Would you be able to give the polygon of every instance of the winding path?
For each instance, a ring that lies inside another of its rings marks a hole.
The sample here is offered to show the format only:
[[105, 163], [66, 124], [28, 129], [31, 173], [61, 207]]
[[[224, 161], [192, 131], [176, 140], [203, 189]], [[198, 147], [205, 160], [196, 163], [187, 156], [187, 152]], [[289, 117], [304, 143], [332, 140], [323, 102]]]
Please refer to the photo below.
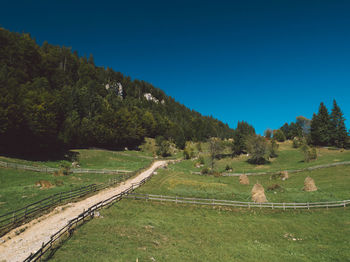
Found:
[[[70, 203], [56, 208], [51, 212], [13, 230], [0, 239], [0, 261], [12, 262], [13, 261], [22, 261], [27, 258], [30, 254], [35, 252], [41, 247], [42, 243], [48, 241], [52, 235], [63, 227], [72, 219], [78, 216], [82, 212], [91, 206], [101, 201], [109, 198], [123, 191], [128, 188], [134, 183], [138, 183], [143, 179], [152, 175], [155, 170], [160, 167], [166, 165], [167, 161], [155, 161], [151, 167], [137, 176], [128, 180], [116, 187], [103, 190], [95, 195], [75, 203]], [[17, 233], [23, 231], [21, 234]]]

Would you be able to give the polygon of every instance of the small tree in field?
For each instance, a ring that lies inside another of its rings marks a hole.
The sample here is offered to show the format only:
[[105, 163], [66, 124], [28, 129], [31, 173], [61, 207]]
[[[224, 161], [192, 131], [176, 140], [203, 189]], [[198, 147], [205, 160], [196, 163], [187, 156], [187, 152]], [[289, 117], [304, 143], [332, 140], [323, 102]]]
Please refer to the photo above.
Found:
[[273, 138], [270, 143], [270, 152], [269, 156], [272, 158], [274, 158], [278, 156], [277, 153], [279, 146], [275, 140]]
[[209, 139], [209, 148], [211, 160], [211, 166], [213, 170], [214, 165], [214, 161], [216, 156], [219, 154], [222, 149], [221, 139], [213, 137]]
[[278, 129], [279, 130], [274, 130], [273, 133], [273, 139], [277, 140], [279, 142], [284, 142], [286, 139], [286, 137], [282, 130]]
[[309, 162], [313, 160], [316, 160], [317, 158], [317, 151], [315, 147], [309, 147], [306, 143], [304, 144], [300, 147], [301, 150], [304, 154], [304, 160], [305, 162]]
[[265, 138], [261, 136], [252, 136], [248, 138], [247, 143], [247, 147], [248, 151], [251, 156], [251, 157], [248, 161], [253, 164], [264, 164], [268, 162], [269, 154], [269, 150], [267, 142]]
[[160, 136], [159, 136], [157, 137], [156, 138], [157, 151], [157, 155], [159, 155], [165, 157], [169, 156], [171, 155], [170, 148], [170, 142], [165, 139], [164, 137]]
[[264, 132], [264, 134], [265, 138], [270, 139], [271, 139], [273, 132], [271, 129], [266, 129]]
[[195, 154], [193, 146], [191, 142], [186, 142], [185, 147], [183, 152], [184, 158], [185, 159], [190, 159], [194, 157], [194, 152]]

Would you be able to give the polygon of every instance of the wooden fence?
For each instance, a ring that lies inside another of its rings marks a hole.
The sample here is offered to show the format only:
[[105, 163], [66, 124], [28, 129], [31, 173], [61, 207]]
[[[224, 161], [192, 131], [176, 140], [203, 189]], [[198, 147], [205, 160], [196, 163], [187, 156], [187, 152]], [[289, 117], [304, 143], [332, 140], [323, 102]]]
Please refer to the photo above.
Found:
[[[12, 168], [16, 169], [23, 170], [38, 172], [51, 173], [56, 172], [60, 170], [59, 168], [42, 167], [38, 167], [32, 166], [19, 164], [0, 161], [0, 165], [1, 167]], [[88, 169], [76, 168], [72, 168], [71, 167], [70, 172], [75, 173], [84, 173], [105, 174], [113, 174], [130, 173], [134, 171], [126, 170], [116, 170], [96, 169]]]
[[350, 200], [346, 200], [325, 202], [294, 203], [273, 203], [269, 202], [265, 203], [245, 202], [226, 200], [211, 199], [197, 198], [193, 198], [174, 196], [155, 195], [149, 194], [137, 194], [133, 193], [129, 194], [127, 198], [157, 201], [164, 202], [171, 202], [189, 204], [205, 205], [218, 206], [225, 206], [247, 208], [258, 208], [281, 209], [285, 210], [288, 209], [303, 209], [322, 208], [345, 207], [350, 204]]
[[[319, 165], [314, 166], [301, 169], [293, 170], [283, 170], [286, 171], [289, 173], [297, 173], [305, 171], [311, 171], [313, 170], [326, 168], [345, 165], [350, 165], [350, 161], [345, 161], [343, 162], [333, 163], [329, 164]], [[280, 173], [280, 171], [273, 171], [271, 172], [265, 172], [247, 173], [223, 173], [222, 177], [223, 176], [239, 176], [243, 174], [250, 176], [265, 175], [271, 175]]]
[[37, 252], [33, 253], [23, 261], [27, 262], [36, 261], [41, 261], [41, 260], [45, 254], [54, 249], [57, 245], [64, 237], [68, 237], [72, 235], [73, 231], [79, 226], [93, 218], [95, 214], [95, 212], [103, 207], [110, 205], [116, 201], [120, 201], [123, 197], [131, 193], [133, 190], [142, 185], [152, 177], [150, 176], [146, 178], [137, 183], [132, 183], [132, 186], [120, 193], [115, 195], [92, 206], [87, 210], [83, 212], [75, 218], [69, 221], [66, 226], [65, 226], [57, 232], [51, 236], [49, 241], [42, 243], [41, 248]]
[[[101, 184], [93, 184], [86, 186], [81, 187], [77, 189], [69, 191], [57, 193], [34, 203], [32, 203], [24, 207], [7, 213], [0, 216], [0, 237], [19, 225], [31, 219], [37, 215], [69, 200], [76, 199], [97, 191], [101, 190], [116, 184], [125, 180], [133, 176], [146, 168], [140, 168], [139, 170], [132, 172], [127, 173], [120, 177], [110, 179], [109, 182]], [[148, 167], [152, 165], [154, 161], [148, 166]]]
[[74, 190], [63, 192], [57, 193], [50, 196], [34, 203], [32, 203], [24, 207], [7, 213], [0, 216], [0, 236], [2, 236], [11, 230], [24, 222], [26, 222], [37, 215], [58, 205], [71, 200], [76, 199], [97, 191], [101, 190], [125, 180], [130, 176], [125, 176], [111, 179], [108, 183], [98, 184], [91, 184], [87, 186], [84, 186]]

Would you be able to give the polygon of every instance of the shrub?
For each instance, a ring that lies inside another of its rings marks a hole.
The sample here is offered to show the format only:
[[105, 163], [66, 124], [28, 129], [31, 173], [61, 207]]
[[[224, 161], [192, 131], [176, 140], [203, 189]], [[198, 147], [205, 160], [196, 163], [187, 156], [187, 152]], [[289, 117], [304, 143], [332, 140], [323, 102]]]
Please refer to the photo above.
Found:
[[185, 148], [183, 152], [184, 158], [185, 159], [190, 159], [194, 157], [194, 149], [191, 143], [187, 142]]
[[307, 144], [303, 144], [301, 147], [301, 150], [304, 154], [304, 160], [305, 162], [309, 162], [313, 160], [316, 160], [317, 158], [317, 152], [316, 148], [310, 148]]
[[282, 130], [278, 129], [279, 130], [274, 130], [273, 133], [273, 138], [277, 140], [279, 142], [284, 142], [286, 139], [285, 135]]
[[209, 174], [213, 174], [216, 178], [217, 177], [221, 176], [220, 172], [216, 171], [213, 171]]
[[66, 176], [70, 175], [72, 172], [71, 172], [69, 164], [64, 163], [60, 165], [60, 168], [59, 173], [61, 173]]
[[170, 142], [165, 139], [165, 138], [161, 136], [157, 136], [155, 140], [156, 140], [157, 150], [157, 155], [164, 157], [170, 156], [171, 154]]
[[279, 192], [283, 191], [283, 189], [280, 185], [276, 184], [272, 185], [267, 188], [267, 191], [281, 191]]
[[149, 138], [145, 138], [145, 142], [140, 146], [139, 147], [142, 152], [148, 152], [153, 154], [151, 155], [155, 155], [156, 153], [156, 143], [155, 139]]
[[199, 163], [202, 165], [206, 164], [205, 163], [204, 158], [201, 154], [199, 157]]
[[209, 174], [210, 170], [208, 167], [204, 167], [201, 171], [201, 174]]
[[264, 164], [268, 162], [267, 157], [268, 159], [269, 153], [267, 142], [265, 138], [261, 136], [251, 136], [247, 141], [247, 147], [249, 154], [250, 152], [251, 157], [248, 161], [249, 163], [254, 164]]
[[232, 169], [228, 164], [227, 164], [225, 168], [226, 171], [228, 171]]
[[197, 150], [198, 152], [202, 152], [202, 149], [201, 142], [198, 142], [196, 145]]
[[270, 143], [270, 155], [268, 155], [272, 158], [274, 158], [278, 156], [277, 153], [277, 149], [278, 151], [279, 146], [273, 138]]
[[270, 139], [271, 139], [272, 135], [272, 133], [273, 133], [271, 129], [266, 129], [264, 132], [264, 134], [265, 138]]

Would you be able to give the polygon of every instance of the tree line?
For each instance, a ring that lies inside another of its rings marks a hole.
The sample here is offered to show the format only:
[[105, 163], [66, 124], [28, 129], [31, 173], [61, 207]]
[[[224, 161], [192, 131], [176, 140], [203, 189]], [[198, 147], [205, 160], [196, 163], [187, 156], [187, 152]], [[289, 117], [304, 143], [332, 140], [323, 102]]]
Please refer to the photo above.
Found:
[[337, 100], [333, 100], [333, 106], [330, 112], [322, 101], [320, 104], [318, 113], [314, 113], [311, 120], [301, 116], [297, 118], [296, 122], [286, 123], [279, 129], [283, 132], [284, 138], [282, 136], [281, 140], [286, 139], [290, 139], [299, 140], [304, 139], [308, 145], [317, 146], [332, 146], [340, 148], [346, 148], [350, 146], [349, 135], [347, 130], [343, 113], [336, 101]]
[[[126, 147], [136, 148], [143, 142], [145, 137], [154, 138], [160, 136], [175, 143], [178, 147], [183, 148], [186, 141], [203, 141], [212, 136], [223, 138], [233, 137], [233, 130], [226, 124], [210, 116], [205, 116], [180, 104], [161, 90], [142, 80], [134, 80], [110, 68], [99, 67], [95, 65], [93, 56], [79, 56], [77, 52], [68, 47], [51, 45], [45, 41], [40, 47], [28, 33], [16, 33], [0, 28], [0, 153], [41, 154], [79, 147], [100, 147], [118, 149]], [[151, 98], [144, 96], [149, 93]]]

